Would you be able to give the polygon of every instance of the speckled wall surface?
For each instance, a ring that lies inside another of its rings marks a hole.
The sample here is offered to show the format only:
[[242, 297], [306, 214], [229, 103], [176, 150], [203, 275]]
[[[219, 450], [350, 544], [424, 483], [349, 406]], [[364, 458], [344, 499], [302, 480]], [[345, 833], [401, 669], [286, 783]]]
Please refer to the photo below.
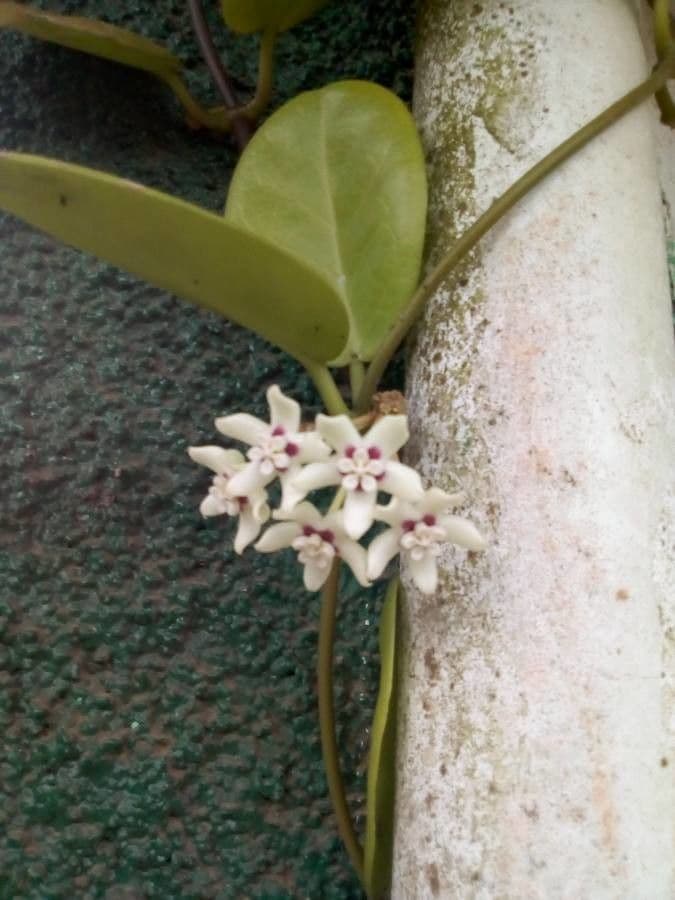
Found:
[[[0, 217], [0, 497], [0, 899], [77, 898], [355, 898], [361, 895], [336, 835], [320, 759], [313, 685], [319, 598], [304, 592], [292, 555], [237, 558], [231, 550], [231, 527], [219, 520], [202, 523], [196, 509], [210, 479], [185, 456], [187, 444], [213, 442], [212, 417], [245, 407], [265, 415], [264, 388], [274, 381], [311, 408], [317, 397], [297, 367], [253, 336], [39, 235], [9, 217]], [[0, 145], [104, 168], [214, 208], [221, 209], [234, 159], [228, 144], [188, 131], [169, 92], [144, 75], [16, 36], [0, 35]], [[342, 77], [370, 77], [407, 95], [410, 81], [411, 3], [400, 0], [337, 0], [311, 23], [285, 36], [280, 44], [277, 103], [301, 90]], [[340, 621], [339, 668], [340, 737], [353, 804], [362, 810], [368, 729], [374, 696], [378, 591], [365, 596], [349, 586]], [[161, 0], [54, 2], [41, 4], [55, 11], [100, 15], [164, 41], [190, 63], [190, 84], [204, 98], [210, 91], [191, 33], [184, 3]], [[221, 45], [244, 82], [251, 83], [256, 63], [251, 41], [232, 41], [221, 31]]]

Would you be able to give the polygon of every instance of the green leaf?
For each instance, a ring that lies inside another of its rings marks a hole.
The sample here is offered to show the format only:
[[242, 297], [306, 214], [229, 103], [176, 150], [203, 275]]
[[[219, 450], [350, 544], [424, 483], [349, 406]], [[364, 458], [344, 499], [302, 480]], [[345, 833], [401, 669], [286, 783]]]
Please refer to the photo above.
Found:
[[424, 240], [427, 190], [423, 154], [415, 124], [407, 108], [394, 94], [374, 84], [351, 80], [300, 95], [272, 115], [252, 139], [238, 165], [229, 192], [225, 218], [258, 233], [302, 259], [327, 278], [343, 298], [351, 316], [350, 343], [344, 355], [332, 364], [344, 364], [354, 357], [368, 362], [418, 284]]
[[23, 4], [0, 0], [0, 26], [15, 29], [39, 39], [98, 56], [164, 77], [181, 72], [182, 62], [168, 50], [152, 41], [127, 30], [102, 22], [81, 17], [60, 15], [40, 11]]
[[397, 701], [396, 643], [399, 595], [403, 592], [397, 577], [388, 586], [380, 621], [380, 684], [372, 728], [367, 788], [367, 816], [364, 855], [364, 873], [366, 890], [370, 900], [381, 900], [388, 896], [391, 877], [393, 846], [396, 763], [396, 723]]
[[295, 355], [323, 363], [341, 350], [347, 338], [348, 321], [342, 302], [325, 280], [287, 253], [210, 212], [132, 182], [89, 169], [43, 158], [11, 153], [0, 153], [0, 207], [67, 243], [91, 253], [158, 286], [242, 324]]
[[236, 32], [246, 34], [271, 29], [284, 32], [312, 15], [328, 1], [326, 0], [221, 0], [222, 13], [228, 27]]

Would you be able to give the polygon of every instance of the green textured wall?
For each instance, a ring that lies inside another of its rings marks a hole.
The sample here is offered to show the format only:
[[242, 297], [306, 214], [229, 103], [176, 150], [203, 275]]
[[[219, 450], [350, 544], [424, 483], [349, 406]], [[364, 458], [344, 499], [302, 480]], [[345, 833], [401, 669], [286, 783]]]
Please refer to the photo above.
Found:
[[[264, 388], [274, 381], [311, 408], [317, 397], [296, 366], [249, 334], [39, 235], [9, 217], [0, 217], [0, 480], [0, 899], [66, 898], [353, 898], [361, 896], [335, 832], [320, 759], [313, 688], [318, 598], [304, 592], [292, 555], [237, 558], [230, 549], [231, 527], [219, 520], [203, 523], [196, 510], [210, 479], [185, 456], [186, 445], [213, 441], [212, 417], [245, 407], [264, 415]], [[170, 94], [147, 76], [8, 34], [0, 35], [0, 145], [104, 168], [217, 209], [222, 207], [234, 158], [227, 143], [188, 131]], [[411, 3], [404, 0], [335, 1], [317, 19], [285, 36], [280, 44], [277, 103], [303, 89], [343, 77], [373, 78], [407, 96], [411, 72]], [[376, 673], [377, 590], [366, 596], [349, 586], [340, 621], [339, 668], [340, 737], [352, 802], [363, 810], [364, 772]], [[202, 98], [210, 94], [182, 2], [139, 0], [55, 2], [41, 4], [55, 11], [100, 15], [169, 43], [191, 65], [190, 82]], [[251, 41], [220, 40], [235, 72], [250, 84], [256, 64]]]

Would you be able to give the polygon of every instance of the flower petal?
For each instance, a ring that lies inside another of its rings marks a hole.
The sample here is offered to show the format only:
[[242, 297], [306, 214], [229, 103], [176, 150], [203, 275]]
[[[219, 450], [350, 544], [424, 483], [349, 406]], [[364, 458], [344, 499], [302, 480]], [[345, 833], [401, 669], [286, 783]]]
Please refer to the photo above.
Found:
[[276, 519], [295, 522], [301, 525], [307, 524], [320, 529], [324, 525], [324, 520], [320, 513], [314, 505], [308, 501], [299, 504], [292, 509], [287, 510], [283, 509], [275, 510], [271, 516]]
[[279, 426], [283, 427], [287, 432], [294, 433], [298, 431], [300, 427], [301, 417], [301, 412], [299, 404], [291, 398], [284, 395], [277, 385], [273, 385], [268, 390], [266, 395], [270, 410], [272, 428]]
[[269, 425], [254, 416], [244, 413], [239, 413], [233, 415], [217, 418], [214, 426], [223, 434], [231, 438], [250, 445], [259, 445], [269, 434], [270, 430]]
[[270, 526], [255, 545], [255, 549], [261, 552], [267, 553], [272, 552], [291, 546], [292, 542], [301, 532], [300, 526], [294, 522], [285, 522]]
[[385, 474], [378, 486], [384, 491], [407, 501], [418, 502], [424, 498], [424, 490], [420, 476], [414, 469], [401, 463], [389, 461], [386, 466]]
[[263, 524], [270, 519], [271, 513], [267, 500], [268, 498], [267, 491], [261, 490], [252, 494], [248, 497], [249, 507], [254, 517], [258, 523]]
[[269, 475], [262, 474], [260, 462], [254, 461], [247, 464], [228, 481], [226, 490], [229, 496], [234, 497], [248, 497], [253, 494], [258, 492], [273, 480], [277, 474], [274, 471]]
[[406, 555], [406, 561], [412, 578], [416, 586], [422, 593], [431, 594], [435, 592], [437, 586], [438, 578], [436, 559], [428, 553], [421, 560], [413, 560], [409, 555]]
[[326, 581], [331, 570], [331, 565], [321, 566], [309, 563], [304, 566], [303, 579], [305, 588], [310, 591], [316, 591], [320, 589]]
[[217, 474], [230, 475], [239, 467], [245, 463], [245, 458], [239, 451], [231, 449], [225, 449], [221, 447], [208, 445], [210, 446], [188, 447], [188, 454], [193, 461], [210, 469]]
[[338, 541], [338, 549], [341, 557], [350, 568], [359, 584], [364, 587], [370, 587], [370, 582], [367, 570], [367, 552], [363, 547], [354, 541], [347, 539]]
[[466, 496], [464, 492], [460, 492], [451, 494], [434, 487], [426, 491], [422, 506], [425, 512], [437, 514], [451, 509], [461, 504], [466, 500]]
[[400, 530], [396, 528], [391, 528], [386, 530], [373, 539], [368, 548], [367, 573], [369, 579], [374, 579], [379, 577], [383, 572], [389, 563], [399, 551]]
[[343, 510], [344, 529], [348, 536], [355, 540], [361, 538], [373, 523], [373, 516], [377, 496], [376, 492], [357, 491], [347, 492]]
[[300, 451], [297, 459], [302, 463], [311, 463], [327, 459], [331, 455], [332, 451], [318, 433], [314, 431], [300, 433], [299, 440]]
[[379, 447], [385, 457], [392, 457], [408, 441], [409, 433], [406, 415], [387, 415], [378, 420], [370, 429], [364, 437], [364, 442], [368, 445], [375, 445]]
[[299, 466], [291, 468], [289, 471], [280, 475], [281, 493], [281, 503], [279, 509], [281, 513], [290, 513], [296, 507], [298, 503], [304, 499], [305, 494], [301, 491], [296, 489], [294, 479], [300, 470]]
[[244, 550], [259, 534], [261, 527], [261, 523], [254, 515], [252, 509], [244, 509], [239, 516], [239, 521], [234, 543], [234, 549], [237, 554], [241, 555]]
[[222, 501], [212, 493], [208, 493], [200, 505], [199, 510], [202, 516], [206, 517], [210, 517], [227, 514]]
[[339, 484], [342, 477], [338, 471], [335, 460], [327, 462], [313, 463], [304, 466], [292, 479], [293, 488], [300, 493], [302, 497], [306, 496], [309, 492], [320, 488]]
[[347, 446], [351, 445], [358, 446], [362, 445], [362, 439], [352, 422], [346, 415], [330, 416], [319, 414], [316, 419], [316, 428], [321, 435], [338, 453], [342, 453]]
[[373, 515], [374, 520], [383, 522], [393, 527], [399, 526], [406, 518], [410, 517], [415, 518], [415, 514], [408, 516], [408, 504], [405, 504], [394, 496], [391, 501], [386, 505], [376, 505]]
[[469, 550], [478, 551], [484, 550], [487, 546], [487, 542], [474, 525], [469, 520], [456, 516], [446, 516], [441, 518], [439, 524], [445, 530], [446, 539], [456, 545]]

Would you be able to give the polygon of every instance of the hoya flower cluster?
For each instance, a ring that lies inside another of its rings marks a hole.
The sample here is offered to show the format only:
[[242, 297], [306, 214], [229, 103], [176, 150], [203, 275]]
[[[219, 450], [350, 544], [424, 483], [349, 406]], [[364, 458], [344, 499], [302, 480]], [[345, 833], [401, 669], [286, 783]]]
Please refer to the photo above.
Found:
[[[482, 550], [486, 543], [470, 521], [450, 514], [450, 510], [463, 501], [463, 494], [448, 494], [436, 488], [424, 489], [418, 472], [398, 461], [397, 454], [410, 436], [405, 415], [386, 415], [376, 421], [365, 435], [360, 434], [348, 416], [317, 415], [314, 430], [302, 430], [300, 406], [274, 385], [267, 392], [271, 422], [242, 413], [216, 419], [215, 426], [224, 435], [249, 446], [245, 456], [237, 450], [211, 446], [189, 448], [190, 458], [214, 471], [212, 483], [199, 509], [204, 516], [226, 515], [239, 518], [234, 547], [238, 554], [254, 541], [256, 550], [267, 553], [292, 546], [304, 568], [304, 582], [307, 590], [317, 590], [325, 583], [336, 556], [345, 561], [363, 587], [379, 576], [397, 553], [406, 558], [414, 583], [425, 593], [434, 592], [437, 582], [437, 559], [443, 543], [450, 542], [469, 550]], [[314, 491], [329, 487], [338, 488], [338, 495], [326, 514], [305, 498]], [[278, 478], [282, 499], [277, 511], [270, 508], [268, 488]], [[372, 540], [367, 549], [359, 543], [376, 521], [389, 526]], [[391, 497], [387, 506], [377, 503], [380, 493]], [[259, 538], [260, 532], [270, 519], [277, 520]]]

